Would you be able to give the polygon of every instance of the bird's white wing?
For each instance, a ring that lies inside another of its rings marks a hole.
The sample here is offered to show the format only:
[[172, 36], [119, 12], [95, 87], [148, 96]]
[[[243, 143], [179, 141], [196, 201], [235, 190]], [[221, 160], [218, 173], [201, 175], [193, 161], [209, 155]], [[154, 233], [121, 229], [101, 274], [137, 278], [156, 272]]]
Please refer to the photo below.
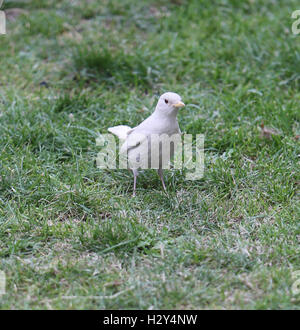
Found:
[[131, 150], [134, 149], [142, 144], [146, 139], [147, 141], [147, 135], [143, 133], [139, 133], [132, 129], [132, 130], [128, 132], [127, 137], [124, 143], [121, 148], [121, 153], [126, 153]]
[[128, 134], [132, 129], [131, 127], [124, 125], [121, 125], [117, 126], [108, 128], [108, 131], [113, 134], [117, 136], [118, 138], [122, 140], [126, 140], [128, 135]]
[[148, 137], [146, 133], [136, 132], [134, 128], [131, 133], [129, 132], [128, 136], [121, 148], [120, 155], [127, 158], [129, 168], [133, 169], [144, 168], [148, 168], [148, 164], [149, 154], [150, 149], [148, 147]]

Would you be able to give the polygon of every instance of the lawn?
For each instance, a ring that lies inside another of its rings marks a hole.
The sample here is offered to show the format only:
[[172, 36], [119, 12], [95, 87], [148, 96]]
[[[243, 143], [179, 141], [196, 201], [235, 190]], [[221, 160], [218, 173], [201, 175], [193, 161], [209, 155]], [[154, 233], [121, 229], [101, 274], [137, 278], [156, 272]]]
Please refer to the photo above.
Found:
[[[292, 12], [300, 7], [299, 0], [196, 1], [174, 0], [110, 0], [94, 1], [6, 0], [1, 8], [6, 11], [7, 35], [0, 35], [0, 146], [0, 269], [6, 273], [6, 293], [0, 296], [0, 309], [300, 309], [300, 295], [292, 290], [294, 272], [300, 270], [300, 229], [299, 176], [300, 36], [292, 33]], [[187, 181], [182, 170], [169, 170], [165, 177], [168, 193], [164, 194], [159, 178], [154, 170], [143, 171], [139, 177], [136, 197], [132, 197], [133, 174], [126, 170], [101, 170], [94, 165], [97, 154], [96, 138], [110, 126], [125, 124], [134, 127], [152, 113], [159, 95], [167, 91], [179, 93], [186, 106], [179, 113], [179, 122], [182, 132], [205, 135], [205, 171], [202, 180]]]

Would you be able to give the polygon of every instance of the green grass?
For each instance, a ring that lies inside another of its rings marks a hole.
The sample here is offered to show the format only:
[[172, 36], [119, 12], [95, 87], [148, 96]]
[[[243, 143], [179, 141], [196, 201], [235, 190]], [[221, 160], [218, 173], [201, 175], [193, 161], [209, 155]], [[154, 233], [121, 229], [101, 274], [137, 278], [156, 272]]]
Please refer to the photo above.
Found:
[[[293, 35], [291, 13], [299, 7], [299, 0], [265, 1], [261, 0], [237, 1], [132, 0], [102, 1], [49, 1], [5, 1], [3, 9], [22, 8], [22, 15], [7, 21], [7, 36], [0, 36], [1, 73], [0, 78], [0, 267], [7, 275], [6, 294], [0, 297], [0, 308], [5, 309], [138, 309], [300, 309], [300, 297], [292, 293], [292, 272], [300, 269], [299, 170], [300, 36]], [[135, 126], [151, 113], [159, 95], [166, 91], [179, 92], [187, 106], [178, 114], [182, 132], [205, 135], [205, 173], [202, 180], [188, 182], [180, 171], [167, 171], [166, 180], [169, 196], [164, 194], [158, 176], [153, 170], [139, 175], [137, 196], [132, 198], [132, 174], [124, 170], [99, 170], [95, 165], [95, 158], [99, 150], [95, 140], [99, 133], [105, 133], [109, 126], [124, 124]], [[259, 127], [262, 122], [280, 133], [269, 139], [262, 136]]]

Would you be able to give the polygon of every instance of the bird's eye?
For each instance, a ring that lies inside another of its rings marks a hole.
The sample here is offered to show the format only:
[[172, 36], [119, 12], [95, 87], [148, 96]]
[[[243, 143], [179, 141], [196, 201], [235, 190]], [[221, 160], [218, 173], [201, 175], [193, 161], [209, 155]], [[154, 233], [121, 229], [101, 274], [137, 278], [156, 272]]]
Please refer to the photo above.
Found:
[[165, 98], [165, 103], [168, 104], [168, 100], [166, 99]]

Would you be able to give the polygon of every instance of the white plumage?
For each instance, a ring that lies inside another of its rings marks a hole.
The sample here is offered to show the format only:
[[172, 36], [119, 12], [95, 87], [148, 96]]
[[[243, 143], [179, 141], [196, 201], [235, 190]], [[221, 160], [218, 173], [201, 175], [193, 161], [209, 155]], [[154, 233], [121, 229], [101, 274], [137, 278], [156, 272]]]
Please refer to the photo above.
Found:
[[121, 140], [126, 140], [128, 132], [132, 130], [133, 129], [128, 126], [124, 125], [119, 125], [114, 127], [108, 128], [108, 131], [115, 135]]
[[171, 92], [167, 92], [160, 97], [154, 112], [140, 124], [134, 128], [125, 125], [121, 125], [109, 128], [108, 131], [117, 136], [120, 139], [125, 141], [121, 148], [121, 153], [127, 154], [129, 167], [133, 171], [134, 177], [134, 184], [133, 195], [135, 195], [136, 187], [136, 181], [138, 173], [138, 169], [147, 167], [146, 163], [150, 160], [151, 163], [151, 155], [159, 166], [157, 167], [159, 175], [163, 185], [164, 190], [166, 190], [165, 184], [163, 179], [162, 164], [159, 160], [161, 156], [159, 148], [151, 150], [150, 145], [151, 139], [164, 135], [171, 136], [174, 134], [181, 134], [177, 119], [177, 115], [179, 108], [185, 106], [179, 95]]

